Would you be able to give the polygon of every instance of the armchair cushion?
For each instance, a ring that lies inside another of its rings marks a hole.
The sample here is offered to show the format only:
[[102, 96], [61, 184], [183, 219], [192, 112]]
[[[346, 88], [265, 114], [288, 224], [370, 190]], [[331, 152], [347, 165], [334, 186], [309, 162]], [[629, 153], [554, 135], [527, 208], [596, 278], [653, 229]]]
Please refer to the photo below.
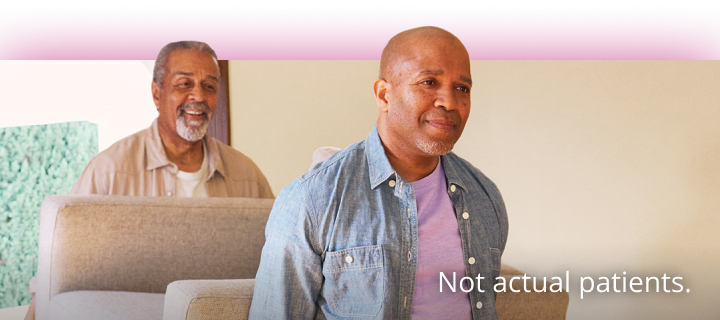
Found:
[[162, 308], [165, 294], [112, 291], [71, 291], [54, 296], [49, 305], [48, 312], [52, 319], [67, 320], [101, 319], [106, 320], [158, 320], [162, 319]]
[[[520, 320], [525, 319], [546, 320], [565, 319], [569, 301], [569, 294], [565, 291], [553, 293], [549, 291], [543, 292], [522, 292], [501, 292], [497, 294], [496, 307], [498, 314], [498, 318], [502, 320]], [[505, 278], [507, 284], [512, 277], [525, 275], [525, 273], [508, 265], [502, 264], [501, 269], [500, 276]]]
[[165, 297], [165, 303], [163, 315], [163, 320], [190, 320], [221, 319], [234, 320], [247, 319], [252, 299], [254, 286], [254, 279], [242, 279], [240, 280], [188, 280], [176, 281], [168, 285]]

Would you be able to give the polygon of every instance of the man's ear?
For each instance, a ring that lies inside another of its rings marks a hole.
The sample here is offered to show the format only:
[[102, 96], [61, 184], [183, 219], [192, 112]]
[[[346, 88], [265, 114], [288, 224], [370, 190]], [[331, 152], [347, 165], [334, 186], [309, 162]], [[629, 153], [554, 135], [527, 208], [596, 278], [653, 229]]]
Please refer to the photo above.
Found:
[[374, 84], [374, 91], [376, 102], [381, 112], [387, 112], [388, 108], [389, 96], [388, 89], [390, 85], [387, 81], [381, 79], [377, 79]]
[[159, 99], [160, 89], [156, 82], [154, 80], [152, 83], [152, 88], [151, 88], [153, 100], [155, 105], [156, 105], [156, 109], [160, 110], [159, 109], [159, 103], [160, 105]]

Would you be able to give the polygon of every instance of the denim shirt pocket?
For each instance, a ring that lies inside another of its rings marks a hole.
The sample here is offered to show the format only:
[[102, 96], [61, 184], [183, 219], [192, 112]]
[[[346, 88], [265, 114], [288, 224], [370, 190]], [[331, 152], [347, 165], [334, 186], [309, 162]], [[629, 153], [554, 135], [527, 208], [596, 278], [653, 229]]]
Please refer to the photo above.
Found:
[[383, 262], [383, 253], [381, 245], [368, 246], [351, 248], [333, 252], [327, 252], [323, 265], [323, 274], [325, 278], [322, 291], [324, 297], [332, 311], [341, 317], [375, 317], [379, 312], [384, 300], [385, 286], [385, 278]]

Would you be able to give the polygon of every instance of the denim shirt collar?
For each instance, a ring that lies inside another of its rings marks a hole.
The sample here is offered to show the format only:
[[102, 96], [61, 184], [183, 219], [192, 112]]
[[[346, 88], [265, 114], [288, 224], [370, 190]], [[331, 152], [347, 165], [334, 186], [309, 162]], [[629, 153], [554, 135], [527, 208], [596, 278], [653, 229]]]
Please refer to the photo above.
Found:
[[451, 185], [455, 185], [461, 189], [466, 190], [465, 183], [461, 178], [462, 176], [460, 172], [463, 172], [464, 169], [458, 168], [459, 162], [457, 161], [448, 161], [448, 158], [451, 157], [458, 158], [453, 152], [449, 152], [449, 153], [440, 157], [440, 161], [442, 161], [443, 170], [444, 170], [447, 183], [448, 191]]
[[370, 183], [372, 189], [374, 189], [388, 179], [397, 174], [389, 162], [385, 153], [384, 147], [381, 142], [377, 129], [377, 125], [375, 125], [365, 141], [366, 156], [368, 163]]
[[[366, 155], [368, 163], [371, 188], [374, 189], [385, 181], [394, 176], [399, 176], [390, 164], [385, 152], [384, 145], [383, 147], [377, 128], [376, 124], [365, 140]], [[451, 152], [446, 155], [440, 156], [445, 174], [446, 180], [449, 188], [453, 184], [465, 190], [464, 183], [460, 178], [459, 169], [454, 161], [447, 161], [448, 156], [458, 157]]]

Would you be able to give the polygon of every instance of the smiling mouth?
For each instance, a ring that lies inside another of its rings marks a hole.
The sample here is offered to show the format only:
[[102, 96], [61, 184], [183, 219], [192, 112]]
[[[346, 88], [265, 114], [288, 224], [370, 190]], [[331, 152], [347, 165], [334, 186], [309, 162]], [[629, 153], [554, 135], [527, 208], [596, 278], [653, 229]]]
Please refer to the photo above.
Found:
[[178, 118], [182, 117], [188, 120], [198, 121], [203, 120], [209, 120], [209, 114], [210, 108], [205, 103], [201, 102], [194, 102], [177, 107], [177, 116]]
[[183, 110], [184, 113], [194, 116], [201, 116], [206, 114], [202, 111], [192, 110]]
[[444, 130], [451, 130], [455, 128], [455, 122], [450, 120], [446, 120], [442, 119], [443, 120], [427, 120], [426, 123], [427, 123], [431, 126], [437, 129]]

